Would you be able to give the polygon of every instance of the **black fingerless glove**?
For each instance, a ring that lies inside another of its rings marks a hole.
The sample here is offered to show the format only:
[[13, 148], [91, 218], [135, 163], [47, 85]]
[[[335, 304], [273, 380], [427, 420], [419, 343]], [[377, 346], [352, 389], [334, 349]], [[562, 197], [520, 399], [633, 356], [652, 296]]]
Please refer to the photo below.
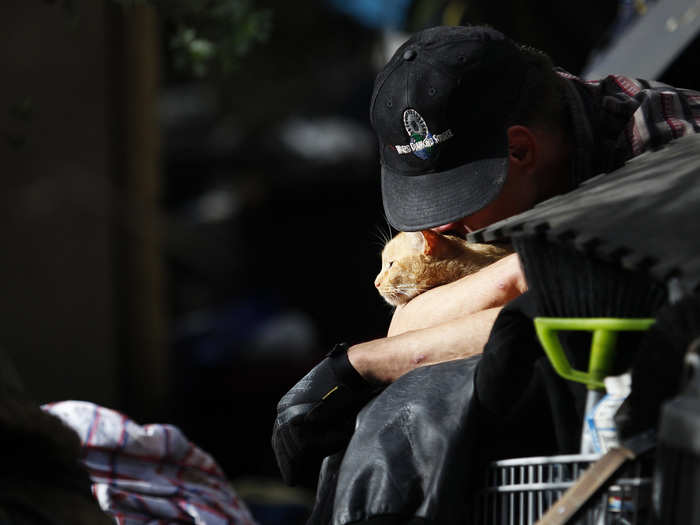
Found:
[[377, 391], [377, 387], [366, 382], [352, 366], [347, 356], [348, 344], [340, 343], [315, 367], [290, 390], [278, 403], [277, 415], [272, 434], [272, 444], [283, 479], [288, 485], [309, 482], [316, 476], [321, 460], [325, 457], [341, 450], [346, 446], [353, 432], [357, 413]]

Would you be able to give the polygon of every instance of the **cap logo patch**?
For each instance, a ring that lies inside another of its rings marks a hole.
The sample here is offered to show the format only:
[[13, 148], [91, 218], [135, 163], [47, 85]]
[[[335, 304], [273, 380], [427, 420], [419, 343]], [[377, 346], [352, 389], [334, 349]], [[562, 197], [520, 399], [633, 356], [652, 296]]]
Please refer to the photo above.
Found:
[[399, 154], [405, 154], [412, 153], [423, 160], [427, 160], [433, 153], [432, 147], [453, 137], [453, 133], [450, 128], [439, 134], [435, 135], [431, 134], [423, 117], [415, 109], [409, 108], [403, 112], [403, 121], [405, 129], [410, 139], [410, 143], [406, 145], [398, 145], [394, 146]]

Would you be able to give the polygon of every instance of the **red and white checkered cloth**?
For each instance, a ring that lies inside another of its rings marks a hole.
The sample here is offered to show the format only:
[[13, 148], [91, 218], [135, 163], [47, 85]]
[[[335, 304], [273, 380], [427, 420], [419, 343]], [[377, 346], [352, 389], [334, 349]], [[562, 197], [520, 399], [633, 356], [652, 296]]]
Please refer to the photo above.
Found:
[[162, 424], [138, 425], [123, 414], [89, 402], [63, 401], [41, 407], [62, 420], [77, 433], [83, 443], [83, 462], [90, 474], [93, 494], [104, 511], [113, 516], [119, 525], [186, 523], [213, 525], [254, 525], [255, 521], [246, 506], [228, 483], [224, 474], [213, 458], [188, 440], [176, 426]]

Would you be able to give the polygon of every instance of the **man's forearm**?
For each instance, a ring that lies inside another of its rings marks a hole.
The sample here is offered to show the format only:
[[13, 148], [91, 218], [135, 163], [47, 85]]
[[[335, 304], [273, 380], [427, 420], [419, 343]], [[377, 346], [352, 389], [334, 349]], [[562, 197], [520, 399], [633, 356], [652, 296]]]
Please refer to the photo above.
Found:
[[526, 286], [517, 255], [513, 254], [481, 270], [456, 281], [430, 290], [416, 297], [405, 305], [396, 309], [388, 331], [389, 336], [395, 336], [408, 331], [440, 325], [451, 320], [458, 319], [480, 311], [504, 305], [525, 291]]
[[348, 351], [348, 357], [353, 367], [368, 381], [381, 384], [391, 383], [402, 375], [420, 366], [469, 357], [482, 352], [494, 322], [501, 308], [497, 307], [473, 313], [439, 325], [403, 333], [392, 337], [378, 339], [353, 346]]

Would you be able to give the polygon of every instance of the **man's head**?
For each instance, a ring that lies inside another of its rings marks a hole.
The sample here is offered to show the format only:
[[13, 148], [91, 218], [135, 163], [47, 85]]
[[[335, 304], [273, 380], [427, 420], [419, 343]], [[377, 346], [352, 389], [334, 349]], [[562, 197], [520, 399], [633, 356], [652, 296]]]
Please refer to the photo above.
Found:
[[565, 177], [558, 173], [566, 163], [566, 141], [563, 135], [563, 112], [558, 78], [548, 57], [536, 51], [518, 46], [495, 30], [482, 27], [436, 27], [417, 33], [400, 48], [377, 78], [370, 110], [371, 120], [380, 140], [382, 171], [382, 189], [385, 211], [393, 226], [403, 231], [421, 230], [472, 217], [474, 224], [465, 226], [475, 229], [524, 210], [561, 189]]

